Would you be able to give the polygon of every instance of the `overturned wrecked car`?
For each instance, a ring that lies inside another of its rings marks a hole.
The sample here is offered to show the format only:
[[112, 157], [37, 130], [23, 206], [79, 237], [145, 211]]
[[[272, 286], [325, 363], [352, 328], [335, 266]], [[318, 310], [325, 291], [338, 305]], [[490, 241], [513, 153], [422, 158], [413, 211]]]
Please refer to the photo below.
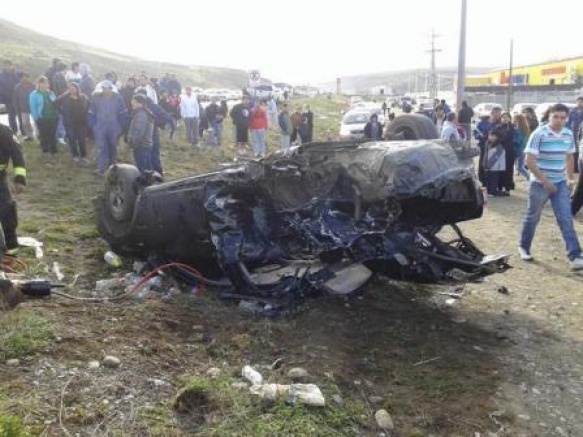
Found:
[[[115, 252], [122, 255], [163, 264], [179, 262], [195, 266], [212, 283], [224, 277], [234, 296], [303, 296], [324, 290], [344, 294], [362, 288], [376, 272], [401, 280], [431, 282], [465, 280], [503, 270], [507, 265], [505, 256], [487, 257], [461, 232], [456, 223], [481, 217], [484, 205], [483, 193], [476, 180], [473, 162], [478, 150], [465, 144], [451, 144], [435, 140], [436, 130], [426, 117], [407, 114], [388, 130], [391, 138], [431, 137], [423, 139], [357, 143], [353, 142], [314, 143], [293, 148], [289, 154], [276, 153], [257, 161], [251, 160], [216, 171], [161, 184], [129, 165], [116, 165], [107, 170], [104, 194], [95, 200], [99, 232]], [[438, 235], [445, 226], [453, 228], [457, 238], [443, 242]]]

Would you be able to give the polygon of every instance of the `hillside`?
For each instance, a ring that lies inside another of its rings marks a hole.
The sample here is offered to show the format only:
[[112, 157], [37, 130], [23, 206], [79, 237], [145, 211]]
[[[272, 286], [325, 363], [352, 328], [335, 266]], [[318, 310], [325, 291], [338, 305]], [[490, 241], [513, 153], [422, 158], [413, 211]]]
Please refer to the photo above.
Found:
[[[387, 85], [392, 88], [396, 94], [403, 94], [407, 92], [425, 91], [426, 75], [429, 70], [417, 69], [411, 69], [391, 72], [383, 72], [368, 74], [341, 77], [341, 84], [343, 92], [348, 93], [369, 93], [371, 88], [378, 86]], [[438, 81], [441, 90], [452, 90], [454, 78], [457, 73], [457, 69], [453, 68], [443, 68], [437, 69]], [[468, 68], [466, 74], [480, 74], [490, 69]], [[335, 90], [336, 83], [327, 83], [322, 85], [322, 88], [328, 90]]]
[[246, 84], [248, 80], [247, 72], [241, 70], [215, 67], [197, 66], [192, 66], [155, 62], [118, 54], [44, 35], [5, 20], [0, 20], [0, 57], [10, 59], [18, 65], [21, 70], [29, 72], [34, 77], [45, 72], [54, 57], [59, 57], [69, 62], [76, 61], [88, 63], [91, 67], [94, 77], [99, 78], [107, 71], [115, 71], [120, 79], [144, 70], [154, 77], [161, 77], [167, 72], [175, 72], [182, 83], [205, 87], [228, 87], [237, 88]]

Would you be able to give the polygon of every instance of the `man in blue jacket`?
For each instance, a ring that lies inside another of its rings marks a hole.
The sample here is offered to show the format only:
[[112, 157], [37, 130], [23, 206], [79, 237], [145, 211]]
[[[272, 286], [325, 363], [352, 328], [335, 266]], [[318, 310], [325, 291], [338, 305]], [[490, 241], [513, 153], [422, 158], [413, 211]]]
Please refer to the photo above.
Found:
[[121, 96], [116, 92], [114, 92], [113, 85], [110, 81], [103, 81], [101, 85], [102, 92], [94, 94], [91, 99], [88, 114], [88, 125], [94, 130], [95, 143], [98, 150], [98, 159], [97, 168], [95, 174], [102, 176], [109, 166], [117, 163], [117, 148], [119, 137], [126, 128], [129, 121], [129, 113]]
[[[3, 71], [0, 71], [0, 103], [5, 105], [8, 114], [9, 126], [15, 134], [17, 133], [19, 124], [21, 127], [20, 116], [17, 112], [13, 104], [13, 93], [16, 86], [20, 82], [19, 73], [10, 60], [4, 60]], [[24, 131], [20, 133], [24, 135]]]

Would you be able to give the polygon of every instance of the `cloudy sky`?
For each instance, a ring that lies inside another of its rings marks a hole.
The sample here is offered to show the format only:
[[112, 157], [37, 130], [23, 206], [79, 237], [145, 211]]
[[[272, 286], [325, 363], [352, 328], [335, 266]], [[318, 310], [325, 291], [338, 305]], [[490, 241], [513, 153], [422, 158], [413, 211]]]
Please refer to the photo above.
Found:
[[[338, 76], [428, 67], [430, 36], [432, 29], [439, 35], [437, 65], [442, 67], [457, 65], [461, 0], [366, 0], [341, 2], [336, 0], [225, 0], [220, 1], [168, 0], [151, 3], [126, 0], [102, 0], [91, 2], [52, 0], [44, 2], [20, 0], [2, 3], [0, 17], [49, 35], [147, 59], [189, 64], [208, 65], [260, 70], [264, 77], [298, 83], [315, 83], [332, 80]], [[543, 8], [530, 0], [468, 0], [468, 39], [467, 66], [499, 67], [508, 64], [509, 38], [515, 39], [515, 63], [524, 64], [583, 54], [583, 0], [573, 0], [545, 3]]]

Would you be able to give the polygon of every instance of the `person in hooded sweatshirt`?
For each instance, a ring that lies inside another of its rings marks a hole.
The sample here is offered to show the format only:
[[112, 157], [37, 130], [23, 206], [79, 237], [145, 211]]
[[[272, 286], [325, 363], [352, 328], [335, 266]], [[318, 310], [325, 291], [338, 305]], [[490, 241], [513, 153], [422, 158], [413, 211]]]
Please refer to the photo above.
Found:
[[79, 163], [88, 163], [86, 147], [87, 131], [87, 114], [89, 103], [88, 99], [85, 95], [81, 93], [79, 84], [75, 82], [71, 82], [65, 92], [58, 97], [56, 101], [57, 107], [62, 115], [67, 137], [69, 141], [69, 146], [74, 162]]
[[133, 149], [135, 165], [141, 173], [152, 169], [151, 160], [151, 153], [153, 145], [154, 123], [154, 114], [147, 109], [148, 104], [148, 100], [147, 96], [141, 94], [137, 94], [132, 98], [131, 103], [133, 114], [128, 131], [127, 138], [127, 143], [129, 147]]

